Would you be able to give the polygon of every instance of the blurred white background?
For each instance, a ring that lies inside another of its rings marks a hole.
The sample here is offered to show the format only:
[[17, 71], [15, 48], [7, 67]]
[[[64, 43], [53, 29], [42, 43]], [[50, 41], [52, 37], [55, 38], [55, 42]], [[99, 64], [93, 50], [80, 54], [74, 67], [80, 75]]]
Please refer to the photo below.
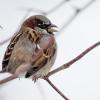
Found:
[[[89, 2], [92, 0], [71, 0], [68, 2], [60, 3], [63, 1], [61, 0], [0, 0], [0, 25], [4, 28], [2, 29], [4, 30], [0, 29], [0, 42], [12, 36], [14, 33], [18, 28], [24, 17], [27, 18], [27, 17], [32, 15], [41, 14], [41, 10], [46, 11], [44, 12], [48, 11], [57, 5], [62, 5], [55, 9], [51, 10], [47, 16], [51, 21], [57, 25], [58, 25], [59, 29], [63, 26], [66, 21], [68, 21], [75, 12], [75, 8], [79, 7], [80, 8], [81, 8]], [[83, 11], [79, 13], [77, 17], [70, 23], [68, 27], [66, 27], [61, 31], [57, 33], [56, 34], [56, 38], [58, 46], [58, 54], [57, 59], [54, 66], [53, 66], [52, 70], [57, 67], [67, 62], [76, 56], [88, 47], [96, 42], [100, 40], [100, 0], [96, 0], [95, 2], [88, 7]], [[99, 79], [100, 73], [100, 47], [97, 47], [89, 53], [83, 58], [71, 66], [70, 68], [55, 74], [55, 75], [51, 76], [50, 78], [55, 85], [68, 97], [72, 100], [100, 100], [100, 77]], [[48, 83], [43, 80], [39, 80], [35, 83], [31, 80], [22, 78], [21, 80], [17, 79], [5, 84], [0, 86], [0, 100], [52, 100], [50, 99], [57, 100], [63, 100], [63, 98], [56, 93]], [[9, 41], [3, 45], [0, 45], [0, 71], [2, 67], [1, 63], [2, 63], [3, 56], [7, 46], [9, 43]], [[9, 74], [0, 74], [0, 80], [7, 76]]]

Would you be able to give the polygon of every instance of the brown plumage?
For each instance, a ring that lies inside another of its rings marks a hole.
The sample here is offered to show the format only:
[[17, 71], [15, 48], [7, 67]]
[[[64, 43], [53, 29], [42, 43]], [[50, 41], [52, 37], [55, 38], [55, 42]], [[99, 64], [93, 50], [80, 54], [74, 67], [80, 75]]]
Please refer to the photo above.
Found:
[[19, 31], [19, 32], [16, 33], [11, 40], [10, 44], [9, 44], [5, 53], [4, 58], [2, 64], [2, 71], [0, 72], [8, 72], [12, 74], [17, 74], [15, 75], [20, 76], [24, 74], [26, 78], [32, 76], [32, 79], [35, 80], [39, 78], [41, 78], [47, 75], [53, 65], [55, 61], [56, 56], [56, 52], [57, 48], [55, 38], [53, 32], [57, 32], [51, 27], [57, 27], [51, 23], [49, 19], [44, 16], [40, 15], [36, 15], [27, 19], [22, 25]]

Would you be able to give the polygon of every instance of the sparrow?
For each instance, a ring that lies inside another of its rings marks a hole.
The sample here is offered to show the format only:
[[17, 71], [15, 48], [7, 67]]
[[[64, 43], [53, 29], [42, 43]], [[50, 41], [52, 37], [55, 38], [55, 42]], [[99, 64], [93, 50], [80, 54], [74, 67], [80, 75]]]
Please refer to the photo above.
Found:
[[9, 72], [10, 73], [17, 76], [18, 77], [25, 76], [23, 77], [27, 78], [31, 77], [35, 82], [38, 78], [42, 78], [46, 76], [49, 72], [55, 61], [57, 53], [57, 46], [56, 41], [54, 36], [54, 32], [57, 32], [57, 30], [53, 28], [57, 27], [56, 25], [52, 24], [50, 20], [46, 17], [42, 15], [34, 15], [25, 20], [21, 26], [18, 32], [15, 33], [10, 42], [10, 43], [7, 48], [2, 62], [2, 69], [1, 73]]

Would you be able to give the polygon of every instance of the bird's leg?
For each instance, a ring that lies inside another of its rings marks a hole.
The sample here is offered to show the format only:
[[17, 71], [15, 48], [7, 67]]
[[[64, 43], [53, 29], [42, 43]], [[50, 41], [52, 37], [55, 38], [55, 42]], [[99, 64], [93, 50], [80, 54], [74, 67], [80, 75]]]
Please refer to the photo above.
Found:
[[32, 81], [34, 81], [34, 84], [38, 79], [38, 78], [34, 76], [32, 76]]

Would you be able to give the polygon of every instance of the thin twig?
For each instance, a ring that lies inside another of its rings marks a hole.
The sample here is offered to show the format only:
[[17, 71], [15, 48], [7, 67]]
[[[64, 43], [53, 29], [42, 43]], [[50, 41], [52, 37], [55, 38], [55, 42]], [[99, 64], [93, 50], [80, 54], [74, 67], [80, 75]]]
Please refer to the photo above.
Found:
[[[67, 63], [52, 71], [48, 74], [46, 78], [44, 78], [53, 88], [53, 89], [61, 95], [65, 100], [70, 100], [54, 85], [48, 78], [48, 77], [58, 72], [67, 68], [68, 68], [77, 61], [81, 59], [83, 57], [89, 52], [96, 47], [100, 45], [100, 41], [96, 43], [88, 48], [76, 57]], [[77, 16], [78, 15], [88, 7], [95, 1], [97, 0], [91, 0], [91, 1], [84, 6], [85, 7], [80, 8], [76, 8], [72, 7], [75, 9], [75, 12], [67, 22], [65, 22], [65, 23], [61, 28], [59, 33], [61, 33], [61, 31], [65, 29]], [[65, 1], [71, 1], [69, 0], [63, 0], [63, 1], [51, 9], [49, 11], [45, 12], [41, 10], [32, 8], [27, 9], [26, 15], [25, 15], [23, 19], [25, 19], [31, 11], [35, 11], [40, 13], [44, 15], [48, 15], [48, 14], [52, 13], [57, 10], [57, 8], [63, 7], [61, 6], [63, 5], [67, 2]], [[0, 80], [0, 85], [9, 81], [17, 78], [17, 77], [13, 75], [11, 76], [10, 76], [2, 80]], [[0, 45], [1, 45], [9, 41], [11, 39], [9, 38], [5, 40], [1, 42], [0, 41]], [[2, 28], [1, 25], [0, 28]]]
[[[91, 0], [90, 2], [85, 5], [85, 6], [81, 8], [77, 8], [73, 7], [75, 9], [76, 9], [74, 14], [71, 16], [69, 20], [64, 23], [60, 29], [58, 35], [57, 33], [57, 37], [62, 31], [64, 31], [65, 28], [68, 27], [71, 22], [82, 12], [94, 2], [97, 0]], [[22, 23], [24, 19], [28, 16], [30, 12], [34, 11], [44, 15], [47, 15], [52, 12], [56, 11], [56, 9], [60, 7], [65, 3], [71, 0], [64, 0], [61, 2], [53, 8], [46, 12], [42, 10], [34, 8], [28, 8], [28, 9], [24, 7], [19, 9], [26, 10], [26, 14], [24, 16], [22, 21], [21, 21]], [[1, 42], [0, 41], [0, 46], [4, 44], [10, 40], [10, 38], [9, 38], [5, 40]]]
[[64, 29], [68, 27], [71, 23], [77, 16], [79, 12], [75, 12], [69, 19], [69, 20], [66, 21], [59, 30], [58, 35], [57, 33], [57, 37], [60, 33], [63, 33], [61, 32], [65, 30]]
[[61, 66], [50, 72], [49, 73], [47, 76], [48, 77], [58, 72], [67, 68], [68, 68], [77, 61], [79, 60], [92, 50], [98, 46], [100, 45], [100, 41], [97, 42], [85, 50], [80, 54], [70, 61], [65, 64], [64, 64]]
[[57, 9], [58, 8], [59, 8], [65, 4], [67, 2], [71, 0], [64, 0], [60, 2], [60, 3], [49, 10], [48, 11], [44, 11], [36, 8], [30, 8], [22, 7], [18, 8], [21, 10], [25, 10], [26, 12], [31, 11], [29, 13], [33, 11], [39, 13], [43, 15], [47, 15], [56, 11]]
[[[89, 2], [81, 8], [73, 7], [75, 9], [75, 13], [69, 18], [69, 20], [64, 23], [60, 29], [59, 32], [60, 34], [63, 30], [64, 31], [65, 28], [69, 26], [69, 24], [71, 24], [74, 19], [87, 8], [95, 2], [97, 0], [92, 0]], [[58, 33], [57, 35], [59, 35]]]
[[0, 28], [3, 29], [3, 28], [0, 24]]
[[51, 80], [47, 78], [49, 77], [45, 77], [44, 80], [46, 80], [52, 87], [55, 91], [61, 95], [61, 98], [62, 96], [65, 100], [69, 100], [57, 87], [50, 81]]
[[15, 75], [12, 75], [2, 80], [0, 80], [0, 85], [4, 83], [8, 82], [17, 78]]
[[45, 11], [35, 8], [29, 8], [25, 7], [21, 7], [17, 9], [21, 10], [26, 11], [26, 14], [29, 10], [29, 14], [31, 12], [33, 12], [39, 13], [45, 15], [47, 13]]
[[57, 9], [63, 6], [63, 5], [70, 1], [71, 0], [65, 0], [61, 1], [58, 5], [55, 6], [51, 9], [47, 11], [46, 10], [46, 15], [47, 15], [56, 11], [57, 10], [59, 10]]

